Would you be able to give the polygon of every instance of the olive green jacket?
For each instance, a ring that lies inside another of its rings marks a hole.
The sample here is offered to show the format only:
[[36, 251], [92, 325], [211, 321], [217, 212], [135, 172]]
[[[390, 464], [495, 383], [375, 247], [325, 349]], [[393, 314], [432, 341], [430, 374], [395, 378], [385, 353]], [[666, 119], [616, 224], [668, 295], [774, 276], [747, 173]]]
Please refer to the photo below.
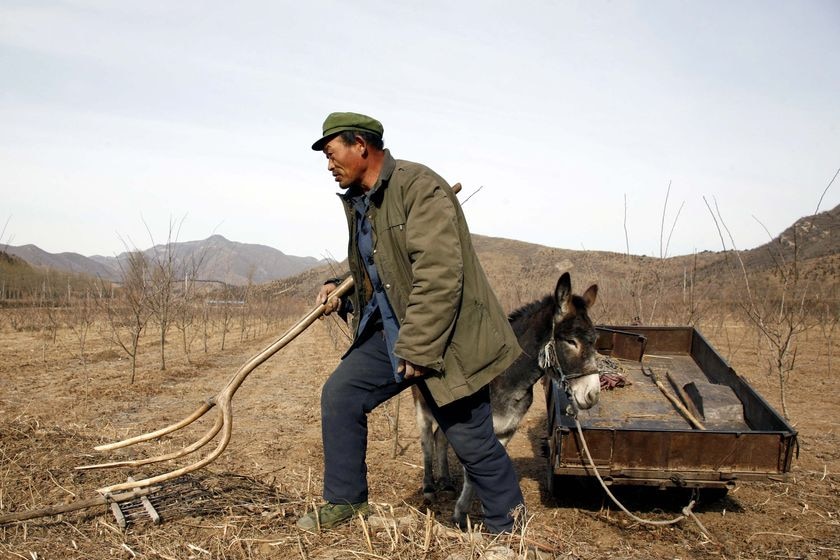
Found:
[[[460, 204], [447, 182], [429, 168], [420, 164], [394, 159], [388, 150], [378, 182], [372, 188], [368, 218], [373, 231], [375, 265], [400, 326], [399, 334], [394, 351], [397, 356], [414, 364], [435, 370], [426, 376], [425, 381], [437, 404], [441, 406], [474, 393], [506, 369], [522, 353], [517, 340], [477, 258]], [[348, 262], [356, 287], [351, 296], [354, 311], [353, 329], [357, 336], [359, 316], [366, 302], [366, 276], [357, 250], [355, 217], [350, 199], [360, 193], [359, 187], [352, 187], [343, 198], [349, 229]]]

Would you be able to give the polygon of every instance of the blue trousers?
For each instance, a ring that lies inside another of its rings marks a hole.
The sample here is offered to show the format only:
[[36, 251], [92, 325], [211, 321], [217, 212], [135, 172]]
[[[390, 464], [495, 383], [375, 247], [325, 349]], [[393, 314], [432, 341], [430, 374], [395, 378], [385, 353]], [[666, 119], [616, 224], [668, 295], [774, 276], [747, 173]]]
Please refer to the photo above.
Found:
[[513, 521], [510, 511], [524, 502], [513, 465], [505, 449], [494, 434], [488, 386], [472, 395], [442, 407], [437, 406], [423, 381], [396, 382], [384, 337], [380, 331], [372, 331], [365, 336], [344, 358], [323, 387], [321, 399], [322, 427], [325, 466], [323, 496], [330, 503], [356, 503], [368, 500], [366, 455], [367, 439], [367, 415], [377, 406], [416, 382], [453, 449], [473, 483], [485, 513], [484, 525], [491, 532], [510, 531]]

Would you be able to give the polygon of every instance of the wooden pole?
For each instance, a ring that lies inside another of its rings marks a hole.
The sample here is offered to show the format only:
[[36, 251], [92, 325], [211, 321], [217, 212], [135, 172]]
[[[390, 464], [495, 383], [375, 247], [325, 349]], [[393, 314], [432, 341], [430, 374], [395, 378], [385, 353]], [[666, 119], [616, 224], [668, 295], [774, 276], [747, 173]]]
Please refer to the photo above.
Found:
[[75, 501], [68, 504], [59, 504], [50, 506], [43, 508], [11, 513], [0, 516], [0, 525], [42, 517], [59, 515], [65, 513], [112, 503], [118, 503], [127, 501], [159, 491], [161, 486], [153, 486], [155, 487], [137, 488], [131, 491], [110, 495], [102, 495], [88, 499]]
[[677, 409], [695, 429], [706, 430], [705, 426], [686, 408], [678, 398], [673, 395], [661, 381], [657, 377], [653, 369], [649, 367], [646, 370], [643, 365], [642, 370], [645, 375], [651, 378], [662, 393]]

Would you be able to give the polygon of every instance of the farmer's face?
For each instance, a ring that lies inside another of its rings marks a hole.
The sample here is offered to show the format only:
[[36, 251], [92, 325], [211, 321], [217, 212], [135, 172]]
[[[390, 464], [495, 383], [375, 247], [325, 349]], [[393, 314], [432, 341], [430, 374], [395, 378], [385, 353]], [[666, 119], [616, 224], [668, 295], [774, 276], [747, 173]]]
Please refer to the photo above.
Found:
[[367, 168], [367, 160], [364, 156], [366, 148], [361, 138], [357, 137], [353, 143], [348, 145], [339, 137], [335, 137], [325, 145], [323, 151], [327, 158], [329, 170], [342, 189], [346, 189], [356, 184], [361, 184], [361, 180]]

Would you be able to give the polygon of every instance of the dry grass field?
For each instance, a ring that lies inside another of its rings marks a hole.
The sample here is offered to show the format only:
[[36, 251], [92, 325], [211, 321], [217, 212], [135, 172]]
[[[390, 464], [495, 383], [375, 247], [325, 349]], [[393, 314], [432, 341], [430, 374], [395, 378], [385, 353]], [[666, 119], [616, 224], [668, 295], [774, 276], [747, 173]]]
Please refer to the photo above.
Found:
[[[164, 522], [157, 526], [139, 514], [122, 531], [104, 506], [0, 527], [0, 558], [33, 560], [59, 558], [252, 559], [263, 558], [337, 559], [609, 558], [613, 559], [674, 558], [840, 558], [840, 392], [837, 387], [836, 333], [814, 325], [798, 337], [796, 362], [787, 387], [787, 408], [802, 447], [788, 479], [743, 483], [720, 500], [701, 496], [695, 511], [713, 539], [704, 537], [693, 522], [662, 528], [638, 525], [624, 516], [597, 490], [570, 489], [559, 499], [546, 493], [545, 409], [538, 384], [535, 403], [509, 446], [529, 508], [525, 532], [493, 541], [486, 535], [457, 532], [448, 521], [453, 500], [425, 505], [421, 491], [421, 452], [408, 393], [376, 410], [371, 416], [368, 457], [371, 498], [378, 513], [364, 525], [358, 522], [317, 535], [298, 531], [294, 520], [319, 500], [323, 456], [320, 443], [319, 390], [348, 343], [342, 325], [330, 319], [317, 323], [251, 375], [235, 396], [233, 439], [225, 453], [210, 466], [164, 488], [159, 508]], [[115, 458], [152, 455], [180, 448], [209, 426], [209, 421], [159, 442], [103, 456], [93, 446], [157, 428], [180, 419], [221, 388], [245, 360], [268, 344], [301, 314], [302, 304], [288, 308], [281, 321], [270, 328], [250, 329], [244, 337], [230, 334], [223, 352], [218, 331], [207, 339], [207, 352], [195, 341], [188, 360], [172, 330], [167, 348], [167, 370], [159, 370], [157, 339], [147, 330], [140, 342], [135, 383], [129, 385], [129, 360], [100, 334], [101, 321], [90, 326], [83, 357], [70, 318], [55, 330], [14, 328], [10, 315], [21, 310], [0, 310], [0, 515], [93, 497], [97, 487], [161, 471], [147, 466], [125, 471], [75, 471], [74, 466]], [[683, 323], [688, 316], [718, 350], [775, 408], [779, 406], [778, 379], [768, 372], [768, 350], [754, 326], [735, 313], [707, 303], [689, 311], [683, 293], [676, 296], [685, 306], [652, 311], [654, 299], [643, 299], [615, 277], [603, 285], [595, 320], [606, 323], [627, 322], [638, 308], [658, 322]], [[558, 267], [571, 265], [578, 290], [624, 260], [566, 262], [555, 253], [523, 257], [528, 281], [518, 283], [498, 271], [511, 269], [511, 259], [494, 262], [484, 252], [482, 258], [505, 306], [510, 309], [553, 289]], [[617, 493], [635, 514], [657, 520], [676, 516], [691, 497], [686, 491], [622, 489]], [[318, 274], [309, 274], [296, 291], [314, 293]]]

